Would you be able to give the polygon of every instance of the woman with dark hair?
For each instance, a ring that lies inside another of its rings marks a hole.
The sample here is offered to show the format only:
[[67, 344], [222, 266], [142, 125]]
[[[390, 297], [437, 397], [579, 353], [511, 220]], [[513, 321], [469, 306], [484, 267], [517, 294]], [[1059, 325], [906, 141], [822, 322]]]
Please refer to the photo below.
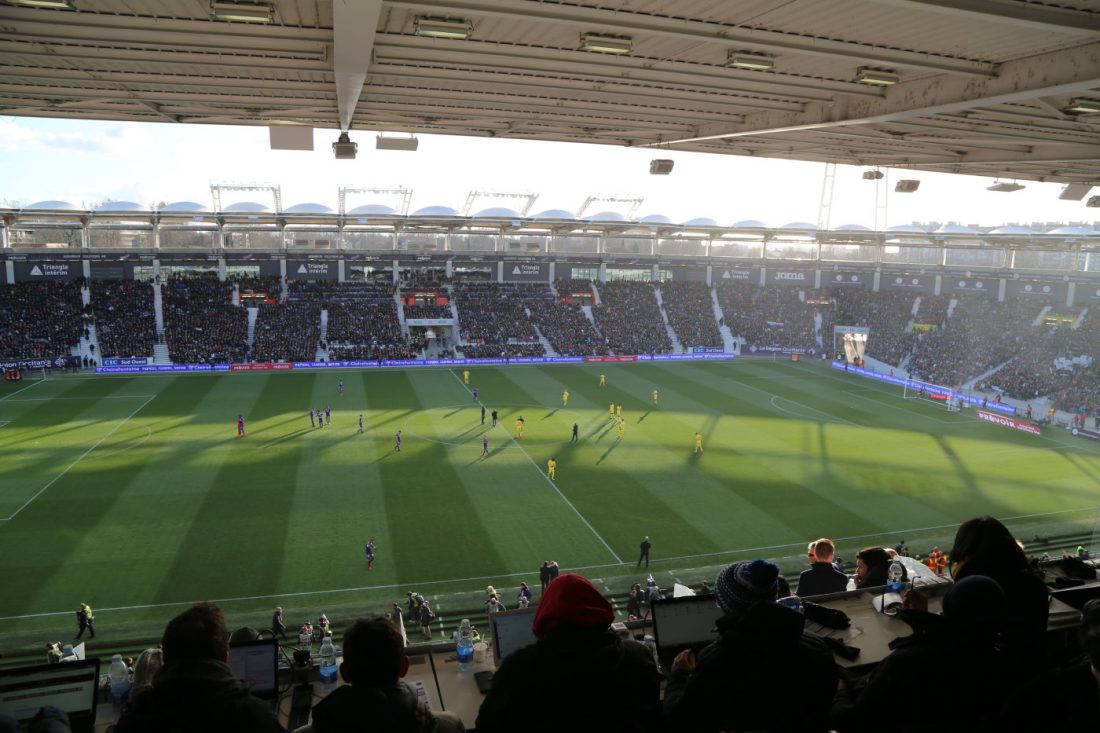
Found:
[[983, 516], [967, 520], [958, 529], [950, 555], [950, 568], [952, 577], [956, 582], [970, 576], [981, 575], [994, 579], [1002, 588], [1007, 600], [1002, 632], [1005, 648], [1021, 674], [1030, 677], [1042, 672], [1046, 665], [1046, 640], [1049, 594], [1047, 587], [1032, 569], [1022, 548], [1005, 525], [993, 517]]
[[854, 577], [857, 588], [866, 588], [884, 586], [886, 582], [891, 558], [883, 547], [868, 547], [859, 551], [856, 556], [857, 560], [856, 572]]

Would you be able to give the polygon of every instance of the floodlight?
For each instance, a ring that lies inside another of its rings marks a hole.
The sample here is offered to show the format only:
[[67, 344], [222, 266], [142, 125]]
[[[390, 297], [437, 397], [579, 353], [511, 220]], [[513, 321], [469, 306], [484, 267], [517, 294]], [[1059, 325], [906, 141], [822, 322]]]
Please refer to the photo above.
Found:
[[76, 10], [74, 0], [10, 0], [13, 4], [37, 8], [55, 9]]
[[1067, 184], [1060, 193], [1058, 199], [1063, 200], [1081, 201], [1087, 195], [1093, 186], [1090, 184]]
[[416, 35], [437, 38], [464, 40], [468, 39], [472, 32], [472, 25], [470, 21], [465, 19], [434, 17], [428, 16], [417, 16], [414, 21], [414, 31]]
[[351, 141], [348, 132], [341, 132], [337, 141], [332, 144], [333, 151], [336, 159], [355, 159], [357, 151], [357, 143]]
[[651, 175], [666, 175], [670, 174], [674, 166], [674, 161], [670, 159], [655, 159], [650, 162], [649, 171]]
[[1091, 196], [1086, 203], [1086, 206], [1092, 208], [1100, 208], [1100, 196]]
[[270, 23], [274, 20], [274, 6], [268, 3], [242, 2], [234, 2], [230, 0], [214, 0], [211, 4], [211, 16], [217, 20], [239, 22]]
[[379, 135], [376, 138], [376, 149], [381, 150], [416, 151], [418, 147], [418, 140], [415, 136], [403, 137], [390, 137]]
[[874, 86], [890, 86], [899, 82], [900, 78], [890, 70], [865, 67], [860, 67], [857, 72], [857, 82]]
[[1095, 114], [1100, 113], [1100, 100], [1081, 98], [1071, 99], [1071, 102], [1063, 111], [1079, 114]]
[[898, 181], [895, 187], [895, 192], [902, 193], [911, 193], [916, 191], [919, 187], [921, 182], [919, 180], [911, 179], [904, 179]]
[[1015, 182], [996, 182], [987, 188], [988, 191], [999, 192], [1013, 192], [1024, 189], [1025, 186], [1014, 181]]
[[879, 180], [884, 178], [884, 173], [879, 170], [870, 170], [863, 172], [862, 177], [865, 180]]
[[736, 68], [750, 70], [770, 70], [774, 69], [775, 63], [774, 57], [769, 55], [751, 52], [740, 52], [732, 50], [729, 51], [726, 66]]
[[621, 55], [630, 53], [632, 49], [632, 38], [627, 36], [593, 33], [582, 33], [581, 38], [581, 45], [580, 50], [593, 52], [615, 54]]

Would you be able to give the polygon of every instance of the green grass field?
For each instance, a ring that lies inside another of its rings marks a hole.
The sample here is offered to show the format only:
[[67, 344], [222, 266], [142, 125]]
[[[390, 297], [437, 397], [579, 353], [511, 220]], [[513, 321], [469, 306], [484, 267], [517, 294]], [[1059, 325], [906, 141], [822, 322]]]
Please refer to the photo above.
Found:
[[[761, 556], [782, 560], [790, 574], [800, 569], [806, 541], [824, 535], [836, 538], [846, 558], [861, 546], [905, 540], [918, 552], [924, 543], [947, 543], [961, 519], [987, 513], [1010, 520], [1019, 535], [1092, 532], [1100, 502], [1100, 447], [1055, 431], [1041, 438], [978, 422], [973, 416], [902, 398], [899, 389], [811, 364], [763, 360], [733, 362], [472, 368], [471, 384], [502, 417], [498, 428], [485, 427], [457, 369], [116, 377], [69, 377], [2, 385], [0, 400], [0, 650], [17, 657], [47, 638], [71, 638], [75, 605], [86, 600], [97, 610], [95, 649], [144, 644], [158, 636], [167, 618], [194, 600], [218, 599], [231, 615], [231, 625], [267, 625], [272, 605], [284, 605], [290, 623], [325, 610], [336, 622], [364, 612], [381, 612], [411, 589], [437, 598], [443, 614], [476, 606], [478, 591], [490, 582], [511, 592], [522, 578], [537, 587], [537, 567], [546, 559], [596, 578], [616, 592], [640, 577], [634, 566], [642, 535], [653, 537], [653, 572], [694, 583], [733, 559]], [[330, 427], [310, 429], [307, 409], [329, 405], [334, 409]], [[607, 415], [611, 401], [624, 404], [625, 436], [621, 441]], [[362, 548], [368, 536], [377, 539], [378, 561], [368, 573]], [[552, 484], [543, 473], [548, 457], [558, 461], [558, 481]], [[247, 438], [235, 438], [236, 414], [247, 417]], [[527, 420], [524, 440], [511, 438], [519, 414]], [[703, 455], [691, 453], [696, 429], [706, 437]], [[480, 461], [482, 434], [489, 435], [491, 456]], [[573, 422], [580, 425], [580, 444], [568, 444]], [[393, 433], [404, 435], [403, 452], [393, 453]], [[358, 414], [363, 413], [367, 432], [357, 433]], [[653, 388], [660, 389], [660, 406], [650, 404]]]

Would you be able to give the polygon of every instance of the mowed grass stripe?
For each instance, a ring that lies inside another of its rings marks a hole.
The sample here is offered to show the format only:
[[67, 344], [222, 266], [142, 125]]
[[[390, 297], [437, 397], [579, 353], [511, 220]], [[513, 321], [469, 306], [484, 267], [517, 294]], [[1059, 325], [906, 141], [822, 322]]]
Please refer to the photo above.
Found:
[[[276, 453], [264, 449], [258, 440], [235, 439], [237, 413], [244, 414], [253, 427], [259, 428], [266, 419], [280, 420], [286, 404], [301, 404], [312, 390], [317, 375], [272, 374], [264, 379], [232, 384], [234, 393], [219, 400], [224, 421], [215, 421], [217, 431], [224, 436], [225, 448], [204, 455], [217, 459], [217, 470], [207, 484], [191, 486], [199, 501], [187, 532], [178, 544], [176, 560], [161, 579], [154, 597], [157, 603], [199, 597], [215, 588], [219, 594], [232, 588], [240, 594], [263, 594], [275, 588], [286, 556], [295, 552], [287, 543], [287, 527], [292, 518], [290, 510], [297, 487], [295, 479], [301, 447], [291, 444]], [[232, 567], [232, 573], [218, 577], [220, 568]]]

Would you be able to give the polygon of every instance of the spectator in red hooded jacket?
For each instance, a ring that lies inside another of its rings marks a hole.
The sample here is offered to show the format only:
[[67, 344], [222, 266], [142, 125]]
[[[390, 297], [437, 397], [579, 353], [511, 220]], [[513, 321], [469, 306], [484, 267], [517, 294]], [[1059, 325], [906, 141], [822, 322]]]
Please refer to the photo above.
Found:
[[586, 578], [568, 572], [550, 583], [540, 600], [532, 627], [538, 643], [515, 651], [506, 658], [493, 677], [492, 686], [479, 711], [475, 728], [481, 733], [522, 731], [526, 733], [555, 732], [571, 729], [598, 730], [602, 733], [645, 733], [660, 729], [659, 675], [652, 657], [646, 647], [635, 641], [622, 639], [609, 629], [615, 615], [610, 604]]

